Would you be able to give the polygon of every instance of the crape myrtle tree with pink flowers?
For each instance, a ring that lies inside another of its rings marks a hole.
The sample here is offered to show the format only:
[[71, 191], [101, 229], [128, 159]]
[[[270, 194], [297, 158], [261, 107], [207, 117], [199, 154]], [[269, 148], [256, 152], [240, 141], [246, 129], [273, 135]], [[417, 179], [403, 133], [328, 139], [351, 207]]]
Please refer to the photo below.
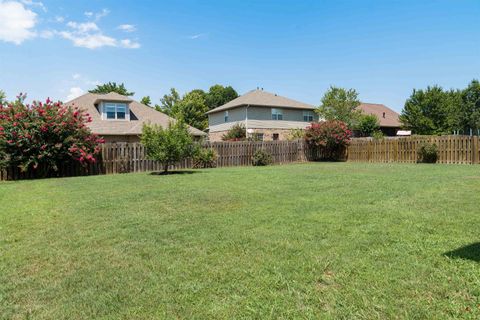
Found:
[[338, 160], [342, 159], [346, 148], [348, 145], [352, 136], [352, 132], [344, 122], [337, 120], [329, 120], [316, 123], [312, 123], [305, 131], [305, 139], [310, 146], [314, 148], [320, 148], [322, 152], [322, 159], [327, 160]]
[[86, 124], [92, 120], [88, 114], [76, 107], [65, 106], [58, 102], [54, 102], [48, 99], [44, 102], [35, 101], [31, 104], [25, 104], [26, 94], [20, 94], [15, 102], [0, 105], [0, 168], [17, 167], [23, 172], [32, 172], [34, 176], [39, 177], [54, 175], [59, 169], [62, 164], [70, 164], [74, 161], [84, 165], [95, 162], [100, 151], [99, 144], [104, 143], [103, 139], [92, 133]]

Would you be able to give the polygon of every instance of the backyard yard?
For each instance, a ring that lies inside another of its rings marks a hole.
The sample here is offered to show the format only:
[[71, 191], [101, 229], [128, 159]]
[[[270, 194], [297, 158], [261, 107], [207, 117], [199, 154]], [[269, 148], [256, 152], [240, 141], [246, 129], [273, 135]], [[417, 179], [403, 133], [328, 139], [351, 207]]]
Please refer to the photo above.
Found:
[[374, 319], [397, 318], [480, 318], [480, 167], [475, 165], [433, 165], [334, 163], [309, 163], [262, 167], [245, 167], [199, 170], [164, 176], [144, 173], [8, 182], [0, 182], [0, 318], [67, 319], [125, 319], [142, 318], [146, 319], [319, 318]]

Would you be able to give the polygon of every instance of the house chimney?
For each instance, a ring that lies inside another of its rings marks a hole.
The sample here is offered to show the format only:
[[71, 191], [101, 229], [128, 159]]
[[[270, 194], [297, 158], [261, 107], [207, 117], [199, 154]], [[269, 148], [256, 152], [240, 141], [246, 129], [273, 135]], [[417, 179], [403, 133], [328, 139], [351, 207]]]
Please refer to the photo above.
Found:
[[384, 119], [386, 115], [384, 111], [383, 113], [383, 117]]

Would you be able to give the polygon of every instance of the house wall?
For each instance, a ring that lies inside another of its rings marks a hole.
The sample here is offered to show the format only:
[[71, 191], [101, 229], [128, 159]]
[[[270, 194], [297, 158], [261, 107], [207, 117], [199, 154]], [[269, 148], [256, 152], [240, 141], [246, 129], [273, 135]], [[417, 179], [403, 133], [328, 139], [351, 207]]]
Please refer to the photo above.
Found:
[[[253, 134], [249, 134], [249, 136], [252, 136], [256, 134], [263, 134], [263, 141], [272, 141], [274, 136], [274, 134], [278, 134], [278, 140], [283, 141], [283, 140], [287, 140], [290, 135], [291, 131], [290, 129], [254, 129], [254, 133]], [[211, 142], [215, 142], [222, 141], [222, 136], [228, 132], [226, 129], [225, 131], [211, 132], [209, 135], [209, 139]]]
[[[227, 122], [234, 122], [241, 121], [245, 119], [245, 107], [239, 107], [228, 110], [229, 114], [229, 121]], [[209, 126], [212, 126], [221, 124], [225, 123], [224, 119], [225, 113], [225, 111], [221, 111], [219, 112], [213, 113], [208, 115], [209, 121]]]
[[103, 135], [102, 137], [104, 138], [106, 143], [129, 143], [140, 142], [140, 136], [138, 135]]

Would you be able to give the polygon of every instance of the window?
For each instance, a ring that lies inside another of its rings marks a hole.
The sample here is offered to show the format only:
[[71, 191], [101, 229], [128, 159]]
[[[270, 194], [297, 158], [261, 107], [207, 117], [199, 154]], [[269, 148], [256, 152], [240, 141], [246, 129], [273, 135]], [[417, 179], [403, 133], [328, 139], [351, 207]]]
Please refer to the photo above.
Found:
[[273, 133], [273, 139], [274, 141], [279, 140], [279, 134], [277, 133]]
[[263, 141], [264, 139], [264, 134], [262, 133], [254, 133], [253, 136], [253, 140], [256, 141]]
[[230, 112], [226, 111], [224, 113], [224, 122], [228, 122], [229, 118], [229, 113]]
[[104, 119], [111, 120], [124, 120], [129, 119], [128, 109], [126, 104], [122, 103], [104, 103], [103, 110], [104, 115]]
[[283, 120], [283, 111], [282, 109], [278, 109], [272, 108], [272, 120]]
[[313, 122], [314, 118], [313, 113], [312, 111], [303, 111], [303, 120], [306, 122]]

